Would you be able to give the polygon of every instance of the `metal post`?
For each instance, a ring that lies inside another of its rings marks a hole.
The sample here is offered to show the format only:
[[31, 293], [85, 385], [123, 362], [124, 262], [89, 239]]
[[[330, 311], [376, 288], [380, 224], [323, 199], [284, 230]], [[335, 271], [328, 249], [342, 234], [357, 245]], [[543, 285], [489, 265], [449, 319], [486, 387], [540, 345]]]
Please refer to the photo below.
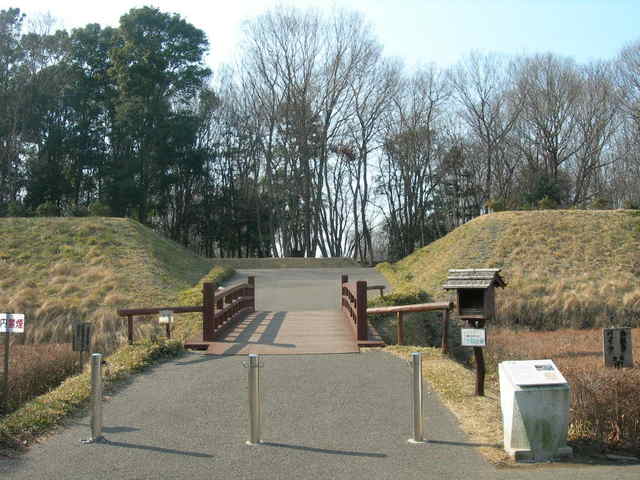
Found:
[[412, 413], [413, 431], [414, 435], [412, 439], [409, 439], [409, 443], [424, 443], [423, 432], [423, 400], [422, 377], [422, 354], [419, 352], [412, 352], [412, 365], [413, 369], [412, 380]]
[[3, 387], [2, 406], [2, 410], [4, 414], [8, 414], [9, 402], [9, 380], [10, 346], [10, 333], [4, 333], [4, 358]]
[[95, 353], [91, 355], [91, 438], [88, 440], [83, 440], [83, 443], [94, 443], [103, 440], [102, 431], [103, 423], [102, 400], [103, 387], [102, 382], [102, 359], [103, 355], [99, 353]]
[[249, 386], [249, 404], [250, 426], [250, 435], [249, 439], [246, 443], [249, 445], [256, 445], [261, 443], [261, 421], [262, 401], [260, 379], [260, 374], [259, 355], [255, 354], [249, 354], [249, 370], [248, 374]]

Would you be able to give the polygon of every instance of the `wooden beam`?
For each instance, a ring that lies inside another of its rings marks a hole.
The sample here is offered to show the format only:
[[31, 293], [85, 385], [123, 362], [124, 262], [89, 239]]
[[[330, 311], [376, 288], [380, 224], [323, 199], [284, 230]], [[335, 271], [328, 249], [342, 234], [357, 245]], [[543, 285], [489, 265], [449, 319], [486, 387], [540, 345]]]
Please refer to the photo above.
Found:
[[367, 308], [367, 314], [384, 314], [402, 312], [417, 312], [428, 311], [449, 310], [453, 308], [453, 302], [440, 302], [436, 303], [431, 303], [419, 304], [405, 305], [381, 307]]

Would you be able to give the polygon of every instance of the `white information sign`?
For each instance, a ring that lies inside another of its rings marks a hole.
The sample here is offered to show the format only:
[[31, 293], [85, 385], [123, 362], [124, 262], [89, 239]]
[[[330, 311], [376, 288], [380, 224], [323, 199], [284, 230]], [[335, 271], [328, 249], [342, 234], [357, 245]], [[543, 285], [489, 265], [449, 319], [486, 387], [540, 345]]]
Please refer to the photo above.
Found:
[[565, 384], [568, 383], [550, 358], [543, 360], [511, 361], [503, 362], [505, 370], [510, 377], [513, 384], [520, 386], [551, 385], [558, 384]]
[[0, 333], [24, 333], [25, 318], [24, 314], [16, 314], [0, 313]]
[[168, 324], [173, 323], [173, 311], [169, 310], [161, 310], [159, 313], [159, 323], [162, 324]]
[[482, 347], [486, 347], [486, 340], [485, 329], [469, 329], [461, 328], [461, 342], [462, 346]]

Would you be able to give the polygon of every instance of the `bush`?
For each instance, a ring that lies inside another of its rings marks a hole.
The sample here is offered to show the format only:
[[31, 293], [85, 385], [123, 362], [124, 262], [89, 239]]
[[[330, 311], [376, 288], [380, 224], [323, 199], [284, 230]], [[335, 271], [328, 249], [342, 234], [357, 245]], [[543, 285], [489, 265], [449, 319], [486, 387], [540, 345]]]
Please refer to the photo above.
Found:
[[109, 206], [99, 201], [95, 201], [90, 204], [88, 208], [88, 214], [91, 216], [102, 216], [106, 217], [113, 215]]
[[545, 196], [545, 197], [538, 201], [538, 208], [544, 210], [557, 209], [558, 205], [557, 201], [552, 198], [548, 196]]
[[39, 205], [36, 209], [36, 215], [40, 217], [50, 217], [59, 216], [60, 212], [59, 208], [54, 202], [48, 201]]
[[604, 198], [598, 197], [600, 198], [596, 198], [592, 201], [590, 205], [590, 209], [599, 210], [609, 209], [610, 207], [609, 201]]
[[490, 210], [494, 212], [499, 212], [504, 211], [507, 209], [505, 200], [500, 198], [496, 198], [498, 199], [492, 199], [487, 201], [486, 203], [486, 207]]
[[22, 203], [18, 202], [9, 202], [6, 207], [5, 212], [7, 217], [24, 217], [28, 216], [32, 213]]
[[76, 205], [71, 207], [68, 213], [68, 216], [77, 217], [85, 217], [89, 216], [89, 208], [83, 205]]
[[78, 364], [79, 354], [72, 352], [70, 344], [45, 344], [41, 345], [12, 345], [10, 357], [9, 398], [8, 403], [9, 411], [13, 411], [24, 403], [56, 387], [66, 378], [73, 374], [78, 372]]

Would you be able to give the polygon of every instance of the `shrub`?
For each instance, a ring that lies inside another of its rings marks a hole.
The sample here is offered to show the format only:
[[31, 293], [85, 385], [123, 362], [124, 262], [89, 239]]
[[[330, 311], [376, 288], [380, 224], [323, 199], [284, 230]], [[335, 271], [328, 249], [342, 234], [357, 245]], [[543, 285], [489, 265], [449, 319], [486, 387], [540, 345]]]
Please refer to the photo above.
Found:
[[[8, 405], [9, 411], [13, 411], [25, 402], [58, 386], [65, 378], [79, 371], [79, 353], [72, 353], [70, 344], [44, 344], [42, 345], [12, 345], [10, 359], [9, 396]], [[0, 348], [0, 352], [4, 349]]]
[[109, 206], [99, 201], [95, 201], [90, 204], [88, 208], [88, 214], [91, 216], [112, 216], [111, 210]]
[[69, 209], [68, 216], [79, 217], [87, 217], [89, 214], [89, 208], [83, 205], [76, 205], [74, 206], [73, 206]]
[[499, 212], [504, 211], [507, 209], [505, 200], [500, 198], [496, 198], [498, 199], [492, 199], [487, 201], [485, 206], [489, 209], [494, 212]]
[[544, 210], [557, 209], [558, 205], [557, 201], [552, 198], [548, 196], [545, 196], [545, 197], [538, 201], [538, 208]]
[[609, 209], [610, 207], [609, 201], [605, 198], [599, 197], [600, 198], [596, 198], [592, 201], [590, 205], [590, 209], [599, 210]]
[[58, 207], [54, 202], [48, 201], [39, 205], [36, 209], [36, 215], [40, 217], [48, 217], [59, 216], [60, 212]]

